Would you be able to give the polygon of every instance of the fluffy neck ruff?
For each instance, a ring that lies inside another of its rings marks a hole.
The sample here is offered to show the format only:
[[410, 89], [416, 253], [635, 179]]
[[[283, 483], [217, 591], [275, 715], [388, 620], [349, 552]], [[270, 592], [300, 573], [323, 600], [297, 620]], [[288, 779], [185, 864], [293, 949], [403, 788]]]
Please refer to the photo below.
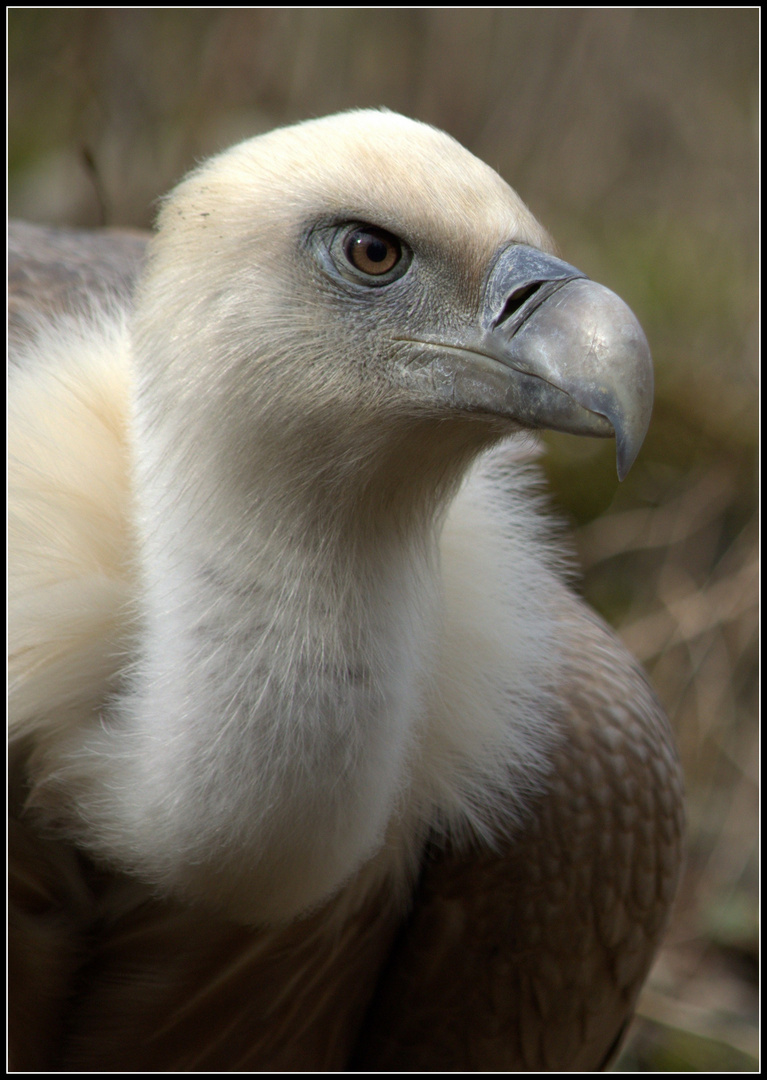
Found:
[[[121, 742], [126, 757], [120, 817], [139, 807], [130, 828], [116, 827], [109, 844], [130, 842], [122, 857], [163, 888], [219, 904], [240, 918], [283, 919], [313, 905], [335, 889], [381, 846], [387, 829], [406, 799], [433, 689], [434, 653], [443, 617], [438, 546], [444, 514], [469, 462], [489, 439], [487, 425], [379, 413], [375, 403], [352, 400], [346, 414], [309, 404], [289, 417], [264, 393], [255, 416], [252, 398], [243, 417], [230, 400], [227, 424], [203, 432], [175, 429], [167, 399], [156, 404], [152, 382], [140, 384], [134, 418], [141, 531], [141, 651], [131, 690], [117, 704], [117, 728], [131, 734]], [[203, 462], [193, 446], [210, 448]]]
[[[17, 479], [32, 501], [14, 504], [25, 521], [15, 546], [21, 592], [14, 609], [23, 641], [33, 645], [29, 677], [21, 653], [12, 734], [34, 737], [31, 805], [88, 851], [161, 890], [209, 904], [242, 921], [282, 921], [320, 902], [375, 853], [362, 890], [387, 878], [405, 884], [427, 830], [435, 825], [489, 839], [508, 826], [545, 777], [555, 726], [549, 721], [557, 679], [556, 603], [561, 586], [549, 566], [546, 526], [537, 514], [530, 478], [507, 448], [478, 462], [454, 493], [484, 428], [412, 420], [375, 427], [366, 453], [347, 427], [348, 455], [312, 487], [317, 426], [297, 425], [291, 436], [308, 435], [302, 452], [253, 458], [250, 471], [235, 459], [239, 482], [221, 482], [222, 430], [214, 424], [207, 453], [200, 456], [200, 431], [174, 430], [176, 411], [137, 396], [131, 338], [121, 317], [55, 327], [35, 345], [50, 366], [33, 368], [15, 389], [11, 441], [27, 466]], [[33, 639], [39, 606], [60, 612], [49, 638]], [[60, 498], [51, 503], [50, 477], [59, 485], [62, 461], [70, 479]], [[26, 521], [27, 510], [45, 506], [44, 519]]]

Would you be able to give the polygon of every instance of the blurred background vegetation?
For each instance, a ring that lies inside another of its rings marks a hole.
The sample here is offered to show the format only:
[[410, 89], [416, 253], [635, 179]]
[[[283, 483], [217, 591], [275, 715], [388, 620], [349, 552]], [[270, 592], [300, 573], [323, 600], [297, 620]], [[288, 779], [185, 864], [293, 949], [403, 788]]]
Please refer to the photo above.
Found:
[[149, 226], [158, 198], [199, 158], [271, 127], [351, 107], [384, 105], [447, 130], [507, 178], [557, 239], [562, 256], [619, 293], [638, 314], [653, 349], [658, 383], [654, 419], [646, 444], [627, 481], [618, 487], [611, 443], [548, 436], [544, 463], [557, 507], [573, 527], [584, 576], [583, 590], [646, 665], [674, 724], [686, 772], [689, 826], [687, 867], [669, 937], [647, 986], [618, 1069], [719, 1071], [754, 1070], [757, 1064], [758, 747], [757, 548], [758, 327], [758, 10], [244, 9], [18, 9], [9, 11], [9, 203], [12, 216], [56, 224]]

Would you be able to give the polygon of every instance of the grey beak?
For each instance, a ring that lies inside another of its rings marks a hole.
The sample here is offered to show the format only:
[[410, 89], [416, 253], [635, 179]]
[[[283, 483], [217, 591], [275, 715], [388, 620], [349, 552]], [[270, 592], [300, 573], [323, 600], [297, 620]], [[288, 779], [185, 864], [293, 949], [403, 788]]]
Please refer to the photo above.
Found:
[[623, 480], [635, 460], [649, 426], [653, 396], [653, 368], [648, 343], [635, 315], [615, 293], [592, 281], [565, 262], [525, 245], [512, 244], [501, 250], [486, 283], [483, 307], [481, 350], [516, 373], [505, 386], [504, 410], [524, 425], [586, 435], [616, 437], [618, 477]]

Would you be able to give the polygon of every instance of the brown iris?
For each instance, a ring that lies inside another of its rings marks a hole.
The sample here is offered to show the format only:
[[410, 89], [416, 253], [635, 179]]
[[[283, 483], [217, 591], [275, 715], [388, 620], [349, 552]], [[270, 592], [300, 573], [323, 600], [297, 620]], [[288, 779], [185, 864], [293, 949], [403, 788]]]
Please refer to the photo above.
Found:
[[344, 241], [343, 248], [349, 263], [357, 270], [367, 275], [378, 276], [388, 273], [399, 261], [402, 253], [400, 242], [396, 237], [382, 229], [371, 227], [360, 227], [350, 232]]

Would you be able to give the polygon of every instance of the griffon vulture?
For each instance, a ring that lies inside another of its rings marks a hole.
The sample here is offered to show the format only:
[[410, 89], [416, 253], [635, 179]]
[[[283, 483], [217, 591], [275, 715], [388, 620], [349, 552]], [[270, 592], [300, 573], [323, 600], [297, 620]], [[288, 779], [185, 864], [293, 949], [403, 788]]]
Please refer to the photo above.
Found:
[[585, 1070], [603, 1065], [626, 1023], [666, 922], [678, 875], [681, 825], [680, 772], [667, 720], [634, 661], [569, 588], [525, 452], [531, 428], [615, 437], [621, 478], [638, 453], [651, 415], [652, 363], [641, 327], [618, 297], [554, 255], [550, 239], [506, 182], [444, 133], [387, 111], [356, 111], [287, 127], [236, 145], [196, 168], [165, 200], [145, 264], [142, 239], [19, 228], [11, 269], [14, 358], [10, 403], [12, 929], [11, 1020], [13, 1068], [78, 1070]]

